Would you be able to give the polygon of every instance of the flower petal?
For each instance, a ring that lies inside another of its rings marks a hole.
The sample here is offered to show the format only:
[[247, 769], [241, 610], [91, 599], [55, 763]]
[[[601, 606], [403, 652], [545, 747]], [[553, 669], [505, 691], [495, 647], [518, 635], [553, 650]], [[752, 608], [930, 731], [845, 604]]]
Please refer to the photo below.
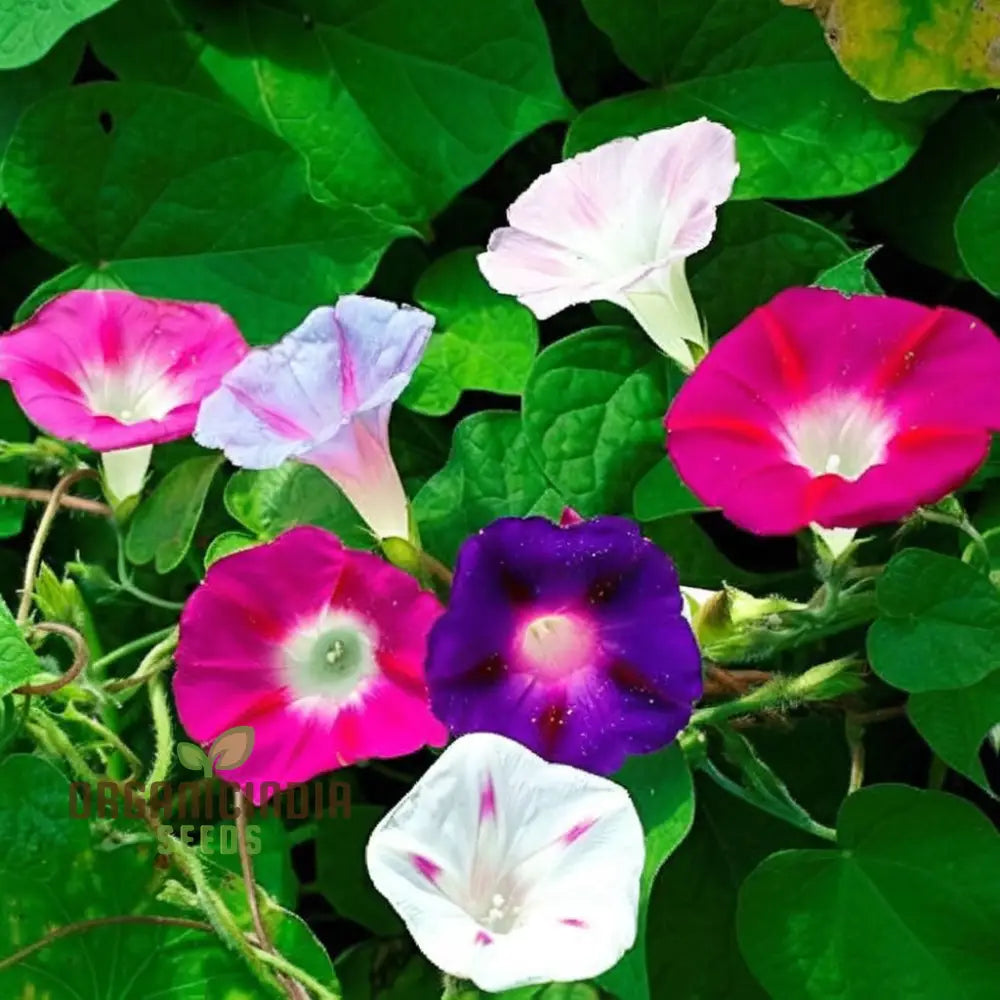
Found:
[[218, 386], [222, 377], [247, 352], [247, 346], [230, 317], [215, 305], [148, 299], [120, 290], [78, 290], [61, 295], [42, 306], [28, 321], [0, 339], [0, 376], [10, 382], [19, 404], [37, 425], [57, 437], [82, 442], [99, 451], [127, 449], [184, 437], [193, 430], [198, 403]]
[[[641, 824], [625, 790], [611, 782], [563, 765], [550, 764], [514, 742], [493, 734], [466, 735], [452, 744], [410, 792], [381, 822], [370, 838], [366, 855], [369, 872], [376, 887], [400, 913], [419, 948], [439, 967], [491, 991], [554, 980], [565, 981], [592, 977], [611, 967], [634, 942], [644, 848]], [[509, 926], [493, 926], [485, 915], [492, 905], [504, 905], [503, 892], [520, 905]]]

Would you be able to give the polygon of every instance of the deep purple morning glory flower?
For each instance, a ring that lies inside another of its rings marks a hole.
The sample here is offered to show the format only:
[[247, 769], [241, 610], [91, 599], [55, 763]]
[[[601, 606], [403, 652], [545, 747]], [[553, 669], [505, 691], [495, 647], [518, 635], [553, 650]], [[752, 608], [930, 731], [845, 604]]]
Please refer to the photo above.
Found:
[[514, 739], [548, 759], [604, 775], [618, 770], [627, 754], [651, 752], [669, 743], [687, 722], [702, 688], [700, 656], [692, 630], [682, 615], [683, 601], [674, 564], [626, 519], [602, 517], [561, 526], [535, 517], [500, 519], [466, 541], [459, 553], [449, 607], [431, 630], [426, 674], [434, 713], [457, 735], [479, 731], [495, 732]]

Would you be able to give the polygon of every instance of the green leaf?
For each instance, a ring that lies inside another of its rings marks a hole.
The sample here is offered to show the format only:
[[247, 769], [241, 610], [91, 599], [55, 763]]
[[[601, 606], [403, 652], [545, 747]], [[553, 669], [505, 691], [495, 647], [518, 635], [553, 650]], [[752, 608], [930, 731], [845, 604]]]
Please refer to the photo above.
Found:
[[19, 118], [25, 109], [50, 91], [66, 86], [70, 83], [79, 65], [83, 50], [82, 38], [75, 34], [60, 43], [41, 61], [22, 69], [4, 72], [0, 89], [0, 151], [5, 150]]
[[258, 539], [239, 531], [230, 531], [222, 533], [214, 538], [207, 548], [204, 559], [204, 564], [206, 569], [213, 563], [226, 556], [251, 547], [258, 544]]
[[718, 733], [722, 740], [724, 756], [737, 772], [740, 780], [735, 782], [716, 768], [708, 759], [701, 764], [706, 773], [723, 788], [749, 804], [761, 809], [773, 816], [810, 834], [820, 837], [828, 837], [828, 833], [795, 799], [785, 783], [759, 755], [753, 745], [743, 735], [723, 727]]
[[898, 554], [890, 562], [877, 584], [879, 616], [868, 632], [867, 649], [872, 668], [886, 682], [911, 693], [967, 687], [978, 682], [1000, 667], [1000, 594], [985, 576], [959, 560], [921, 549], [908, 549]]
[[722, 582], [742, 587], [765, 584], [767, 577], [740, 568], [725, 557], [716, 547], [711, 539], [692, 517], [674, 516], [643, 524], [643, 533], [670, 556], [676, 566], [682, 583], [687, 586], [718, 589]]
[[996, 251], [996, 235], [1000, 222], [1000, 168], [996, 168], [976, 184], [963, 202], [956, 220], [956, 236], [960, 255], [970, 275], [994, 295], [1000, 297], [1000, 256]]
[[369, 836], [386, 811], [379, 805], [352, 805], [350, 815], [326, 820], [320, 826], [316, 842], [317, 885], [322, 894], [338, 914], [367, 928], [375, 934], [387, 936], [402, 933], [403, 925], [393, 909], [377, 891], [369, 878], [365, 862], [365, 850]]
[[[47, 762], [22, 754], [0, 764], [0, 877], [5, 891], [0, 897], [0, 955], [7, 956], [38, 941], [54, 929], [103, 918], [179, 916], [176, 910], [156, 898], [165, 877], [152, 866], [156, 848], [151, 835], [136, 823], [116, 822], [123, 840], [107, 838], [84, 819], [70, 817], [70, 783]], [[0, 996], [9, 997], [45, 996], [78, 1000], [138, 1000], [168, 996], [173, 1000], [261, 1000], [263, 987], [240, 960], [212, 932], [147, 923], [114, 923], [69, 933], [0, 972]], [[299, 917], [269, 905], [262, 907], [271, 938], [281, 954], [333, 988], [337, 981], [328, 956]], [[232, 888], [224, 889], [243, 926], [250, 930], [250, 918], [237, 907], [246, 907], [242, 878], [225, 874]]]
[[[0, 390], [0, 442], [19, 442], [28, 441], [32, 435], [30, 427], [8, 385], [1, 385]], [[3, 498], [0, 502], [0, 538], [9, 538], [19, 534], [23, 526], [25, 511], [25, 502]], [[28, 482], [27, 465], [22, 459], [11, 459], [3, 462], [0, 469], [4, 484], [14, 486], [26, 486]]]
[[749, 65], [766, 65], [784, 57], [785, 36], [807, 38], [810, 34], [792, 21], [788, 12], [765, 0], [713, 0], [707, 3], [651, 3], [646, 0], [583, 0], [583, 4], [594, 23], [610, 37], [619, 56], [633, 71], [651, 83], [663, 84], [678, 80], [717, 74]]
[[415, 301], [436, 318], [437, 324], [418, 367], [401, 399], [402, 404], [424, 414], [439, 415], [450, 412], [458, 402], [463, 389], [475, 389], [516, 396], [522, 392], [538, 347], [538, 326], [531, 312], [512, 298], [493, 291], [482, 276], [476, 263], [477, 250], [463, 248], [437, 260], [421, 277], [414, 292]]
[[935, 753], [949, 766], [987, 790], [990, 785], [980, 759], [980, 752], [989, 730], [1000, 721], [1000, 670], [996, 670], [975, 684], [954, 690], [928, 691], [914, 694], [908, 699], [907, 712], [913, 725]]
[[155, 570], [161, 574], [170, 572], [182, 562], [192, 542], [197, 525], [202, 513], [207, 494], [216, 473], [223, 461], [223, 456], [214, 454], [186, 460], [170, 470], [150, 497], [140, 504], [131, 521], [125, 545], [126, 555], [133, 564], [143, 565], [155, 559]]
[[616, 773], [615, 780], [627, 789], [636, 807], [645, 832], [646, 857], [640, 885], [640, 903], [637, 942], [613, 969], [598, 978], [601, 985], [625, 1000], [648, 1000], [650, 993], [646, 967], [647, 919], [649, 900], [657, 874], [667, 859], [686, 837], [694, 819], [694, 789], [690, 773], [679, 746], [675, 743], [658, 752], [630, 757], [622, 769]]
[[781, 291], [791, 286], [812, 284], [820, 274], [851, 258], [851, 252], [842, 238], [814, 222], [763, 202], [730, 202], [720, 207], [717, 229], [709, 246], [690, 260], [691, 290], [713, 338], [719, 337], [733, 328], [755, 308], [766, 303]]
[[[69, 807], [69, 785], [63, 774], [49, 762], [29, 754], [14, 754], [0, 764], [0, 872], [30, 873], [32, 878], [47, 885], [59, 885], [73, 866], [75, 855], [88, 849], [90, 839], [87, 822], [71, 818]], [[5, 652], [0, 658], [0, 662], [6, 662]]]
[[307, 162], [311, 178], [324, 197], [355, 205], [397, 220], [428, 220], [494, 163], [504, 151], [540, 125], [565, 117], [570, 110], [556, 78], [543, 23], [531, 0], [500, 0], [479, 6], [471, 17], [462, 0], [388, 0], [374, 5], [365, 0], [245, 0], [224, 4], [131, 0], [96, 22], [92, 36], [99, 56], [120, 78], [166, 84], [233, 101], [247, 114], [281, 135]]
[[641, 0], [618, 4], [590, 2], [590, 8], [603, 7], [600, 24], [651, 78], [670, 85], [604, 101], [589, 108], [573, 121], [565, 145], [569, 156], [623, 135], [634, 135], [706, 116], [734, 130], [741, 169], [734, 191], [734, 198], [819, 198], [855, 193], [879, 183], [898, 171], [917, 149], [927, 116], [939, 108], [938, 100], [898, 108], [878, 103], [844, 75], [815, 26], [799, 12], [779, 8], [770, 0], [718, 0], [709, 8], [679, 4], [643, 5], [643, 15], [630, 20]]
[[[363, 285], [395, 232], [350, 206], [324, 207], [311, 196], [300, 158], [279, 139], [247, 119], [216, 104], [175, 91], [137, 85], [99, 83], [58, 92], [33, 105], [20, 120], [7, 151], [2, 176], [9, 208], [36, 244], [75, 265], [46, 289], [52, 294], [70, 287], [113, 283], [141, 294], [216, 302], [231, 313], [248, 339], [256, 343], [275, 341], [317, 304]], [[73, 170], [64, 170], [64, 151], [73, 148]]]
[[392, 409], [389, 429], [390, 451], [394, 458], [407, 495], [412, 498], [434, 473], [438, 472], [446, 462], [451, 444], [452, 428], [449, 422], [425, 416], [399, 406]]
[[499, 517], [537, 514], [558, 517], [564, 505], [562, 498], [551, 486], [532, 454], [521, 426], [521, 419], [515, 412], [486, 410], [465, 418], [456, 427], [451, 450], [445, 467], [428, 481], [414, 499], [413, 507], [423, 543], [430, 552], [451, 565], [462, 542], [469, 536]]
[[665, 452], [663, 417], [682, 377], [641, 331], [618, 327], [597, 327], [569, 336], [544, 350], [533, 367], [522, 404], [525, 436], [543, 472], [566, 498], [567, 503], [584, 516], [631, 511], [633, 488]]
[[661, 518], [703, 511], [707, 509], [688, 489], [681, 480], [669, 458], [664, 457], [652, 467], [648, 473], [641, 478], [635, 488], [633, 496], [633, 514], [638, 521], [653, 521]]
[[669, 942], [669, 947], [650, 947], [649, 968], [653, 1000], [676, 1000], [689, 997], [701, 1000], [766, 1000], [766, 994], [754, 980], [740, 954], [736, 939], [737, 892], [743, 880], [758, 863], [775, 850], [814, 846], [820, 842], [727, 794], [701, 775], [696, 775], [697, 809], [693, 828], [662, 870], [652, 893], [649, 912], [649, 936], [652, 941]]
[[5, 695], [29, 681], [37, 673], [41, 672], [41, 663], [24, 638], [22, 631], [2, 599], [0, 597], [0, 696]]
[[227, 483], [224, 498], [225, 507], [235, 519], [261, 539], [272, 539], [294, 525], [310, 524], [322, 527], [336, 534], [346, 546], [357, 548], [373, 548], [373, 538], [353, 507], [336, 486], [325, 474], [313, 466], [290, 461], [274, 469], [260, 471], [240, 470]]
[[64, 34], [77, 24], [111, 6], [117, 0], [60, 0], [56, 3], [40, 2], [36, 0], [8, 0], [0, 9], [0, 70], [16, 69], [36, 62], [49, 52]]
[[888, 182], [866, 195], [863, 203], [864, 221], [871, 220], [881, 238], [913, 259], [959, 278], [968, 278], [956, 241], [955, 221], [963, 202], [974, 185], [1000, 162], [1000, 111], [995, 102], [972, 99], [959, 102], [930, 128], [920, 149], [903, 170]]
[[996, 0], [877, 0], [834, 0], [821, 4], [796, 0], [796, 6], [813, 6], [824, 27], [827, 40], [847, 73], [880, 100], [900, 101], [931, 90], [978, 90], [1000, 86], [1000, 53], [997, 46], [1000, 5]]
[[882, 1000], [889, 995], [911, 1000], [986, 1000], [995, 996], [1000, 964], [995, 942], [1000, 913], [1000, 839], [991, 823], [972, 805], [954, 796], [883, 784], [856, 792], [845, 801], [838, 820], [838, 850], [792, 851], [773, 855], [750, 875], [739, 894], [738, 937], [744, 958], [773, 1000]]
[[867, 267], [867, 262], [879, 250], [878, 246], [856, 253], [846, 260], [821, 273], [814, 283], [816, 287], [838, 290], [846, 295], [861, 294], [882, 294], [882, 289]]

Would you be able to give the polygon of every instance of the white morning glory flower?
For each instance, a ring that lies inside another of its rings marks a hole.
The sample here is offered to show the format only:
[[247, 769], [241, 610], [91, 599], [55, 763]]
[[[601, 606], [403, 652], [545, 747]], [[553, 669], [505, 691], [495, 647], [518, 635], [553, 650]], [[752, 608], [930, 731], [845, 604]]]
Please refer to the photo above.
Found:
[[738, 170], [733, 132], [705, 118], [631, 138], [617, 139], [558, 164], [539, 178], [508, 208], [508, 226], [495, 231], [478, 260], [483, 275], [496, 290], [514, 296], [543, 320], [574, 304], [603, 300], [627, 308], [662, 351], [689, 370], [707, 349], [707, 341], [685, 275], [685, 259], [708, 245], [715, 229], [717, 207], [729, 198]]
[[493, 992], [525, 985], [588, 979], [610, 969], [635, 942], [640, 878], [644, 860], [644, 838], [638, 815], [625, 789], [613, 782], [566, 765], [549, 763], [512, 740], [490, 733], [473, 733], [456, 740], [374, 830], [367, 846], [367, 864], [373, 883], [399, 913], [420, 950], [441, 970]]

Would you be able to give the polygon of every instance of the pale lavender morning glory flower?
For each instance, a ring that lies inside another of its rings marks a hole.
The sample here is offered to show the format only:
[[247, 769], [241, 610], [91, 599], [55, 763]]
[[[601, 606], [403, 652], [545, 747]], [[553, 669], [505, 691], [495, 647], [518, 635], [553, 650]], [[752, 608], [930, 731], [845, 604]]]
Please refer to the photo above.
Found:
[[335, 306], [315, 309], [299, 326], [272, 347], [253, 350], [223, 378], [221, 387], [201, 403], [194, 438], [203, 446], [221, 449], [233, 464], [248, 469], [274, 468], [290, 458], [318, 466], [340, 487], [378, 538], [409, 537], [408, 503], [387, 443], [390, 408], [408, 383], [430, 336], [435, 319], [424, 311], [372, 298], [353, 295], [340, 298]]

